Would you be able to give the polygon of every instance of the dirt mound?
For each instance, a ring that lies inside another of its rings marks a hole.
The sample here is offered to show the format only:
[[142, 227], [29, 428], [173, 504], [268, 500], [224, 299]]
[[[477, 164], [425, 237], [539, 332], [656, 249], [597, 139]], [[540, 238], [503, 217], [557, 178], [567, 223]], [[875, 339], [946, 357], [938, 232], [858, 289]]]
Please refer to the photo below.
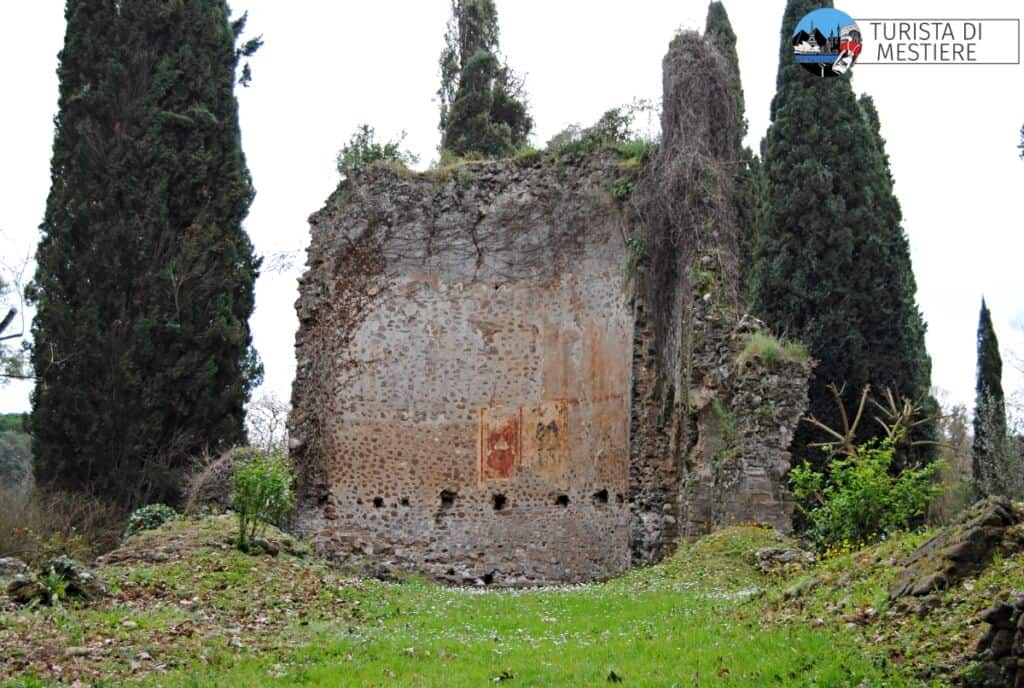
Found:
[[108, 593], [87, 606], [67, 606], [62, 614], [63, 624], [44, 621], [39, 612], [0, 595], [0, 612], [5, 626], [0, 630], [0, 683], [28, 676], [39, 678], [39, 685], [91, 685], [103, 676], [105, 685], [122, 685], [171, 670], [195, 666], [201, 669], [234, 654], [273, 656], [290, 648], [307, 626], [330, 625], [347, 628], [359, 613], [358, 605], [350, 602], [353, 592], [364, 585], [338, 574], [315, 556], [291, 556], [302, 549], [302, 543], [274, 528], [267, 528], [266, 539], [281, 546], [278, 555], [242, 553], [230, 544], [238, 528], [236, 518], [226, 514], [197, 520], [183, 519], [128, 537], [117, 549], [98, 559], [94, 574], [107, 586]]
[[[168, 523], [156, 529], [141, 532], [125, 540], [119, 547], [97, 559], [97, 564], [106, 566], [133, 563], [155, 564], [186, 560], [195, 552], [204, 548], [223, 550], [233, 548], [237, 532], [237, 519], [232, 515], [220, 515], [205, 518], [199, 521], [177, 521]], [[305, 557], [310, 549], [302, 542], [273, 527], [268, 527], [263, 536], [256, 540], [265, 552], [275, 556], [280, 552], [299, 557]]]

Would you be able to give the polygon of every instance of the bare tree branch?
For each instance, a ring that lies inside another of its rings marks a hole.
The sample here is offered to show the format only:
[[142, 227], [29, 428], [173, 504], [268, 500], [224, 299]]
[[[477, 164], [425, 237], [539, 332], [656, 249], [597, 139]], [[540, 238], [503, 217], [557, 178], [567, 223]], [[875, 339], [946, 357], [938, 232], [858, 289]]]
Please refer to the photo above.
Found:
[[[885, 403], [881, 403], [870, 396], [871, 386], [867, 384], [862, 390], [854, 420], [850, 423], [848, 412], [841, 398], [846, 386], [838, 387], [834, 384], [829, 384], [828, 388], [834, 398], [842, 424], [842, 432], [825, 424], [814, 416], [802, 419], [839, 441], [839, 446], [833, 450], [840, 455], [851, 456], [856, 454], [856, 434], [862, 420], [865, 408], [868, 401], [881, 412], [871, 417], [881, 426], [888, 440], [905, 447], [932, 445], [942, 446], [942, 443], [930, 440], [909, 440], [909, 430], [933, 419], [928, 417], [921, 417], [922, 408], [907, 398], [902, 398], [898, 403], [891, 389], [887, 387], [881, 388], [880, 393]], [[819, 442], [808, 445], [815, 448], [823, 448], [833, 446], [832, 442]]]

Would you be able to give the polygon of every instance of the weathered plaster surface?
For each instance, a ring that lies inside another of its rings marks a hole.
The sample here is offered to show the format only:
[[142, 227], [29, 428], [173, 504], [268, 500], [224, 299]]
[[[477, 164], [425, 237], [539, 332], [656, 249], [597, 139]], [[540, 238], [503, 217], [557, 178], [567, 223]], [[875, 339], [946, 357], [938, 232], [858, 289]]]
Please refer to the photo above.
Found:
[[301, 522], [325, 550], [356, 551], [453, 580], [481, 579], [505, 584], [590, 579], [622, 571], [629, 564], [629, 423], [633, 322], [620, 211], [606, 189], [618, 173], [614, 152], [552, 165], [538, 161], [471, 164], [438, 181], [376, 169], [348, 183], [312, 221], [314, 239], [299, 306], [302, 327], [297, 340], [299, 366], [293, 423], [302, 491]]

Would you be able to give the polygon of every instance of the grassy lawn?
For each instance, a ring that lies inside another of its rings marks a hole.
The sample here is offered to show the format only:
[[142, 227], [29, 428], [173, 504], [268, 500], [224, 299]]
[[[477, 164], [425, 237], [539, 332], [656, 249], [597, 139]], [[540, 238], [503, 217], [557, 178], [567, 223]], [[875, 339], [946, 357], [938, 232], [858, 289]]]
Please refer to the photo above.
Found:
[[770, 530], [736, 528], [683, 548], [668, 562], [608, 582], [568, 588], [521, 591], [446, 589], [416, 578], [401, 584], [348, 579], [311, 557], [244, 555], [224, 545], [231, 521], [223, 518], [171, 525], [132, 539], [135, 559], [99, 568], [112, 590], [108, 601], [81, 608], [18, 610], [8, 607], [0, 616], [0, 685], [19, 688], [50, 685], [113, 686], [128, 683], [152, 686], [605, 686], [899, 686], [944, 685], [913, 680], [903, 669], [865, 650], [862, 636], [838, 619], [788, 616], [779, 603], [783, 581], [770, 581], [752, 566], [752, 551], [777, 542]]
[[377, 622], [352, 631], [328, 626], [317, 629], [317, 641], [295, 651], [276, 656], [245, 659], [226, 667], [193, 668], [175, 677], [154, 677], [150, 685], [218, 686], [239, 685], [382, 686], [480, 686], [499, 683], [511, 686], [584, 686], [620, 682], [632, 686], [751, 685], [819, 686], [880, 685], [881, 675], [851, 642], [823, 629], [763, 628], [752, 619], [734, 616], [737, 599], [669, 589], [633, 591], [624, 586], [596, 586], [569, 591], [469, 594], [416, 583], [400, 587], [378, 588], [362, 594]]

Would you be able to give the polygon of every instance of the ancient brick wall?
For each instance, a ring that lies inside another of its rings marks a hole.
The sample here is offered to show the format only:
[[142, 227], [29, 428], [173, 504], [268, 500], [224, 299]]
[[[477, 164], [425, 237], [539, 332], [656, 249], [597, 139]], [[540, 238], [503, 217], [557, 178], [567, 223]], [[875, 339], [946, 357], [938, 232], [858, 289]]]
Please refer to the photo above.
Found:
[[689, 296], [688, 319], [676, 321], [671, 336], [680, 343], [674, 365], [668, 371], [659, 353], [661, 344], [649, 322], [650, 315], [641, 296], [636, 298], [633, 361], [633, 403], [631, 429], [630, 500], [632, 515], [631, 547], [634, 564], [654, 563], [670, 553], [679, 540], [695, 538], [721, 526], [742, 523], [760, 523], [790, 532], [794, 505], [787, 483], [793, 433], [807, 406], [807, 386], [811, 361], [743, 359], [742, 353], [753, 334], [768, 333], [765, 324], [720, 302], [711, 291], [695, 290]]
[[630, 205], [631, 230], [646, 249], [636, 280], [629, 502], [632, 510], [631, 554], [634, 564], [655, 562], [671, 551], [679, 539], [701, 535], [719, 525], [743, 521], [760, 522], [789, 530], [793, 505], [785, 485], [793, 430], [806, 406], [806, 384], [811, 364], [804, 361], [740, 362], [740, 354], [753, 333], [764, 326], [742, 315], [739, 279], [738, 235], [753, 228], [738, 228], [734, 194], [736, 158], [742, 136], [734, 77], [726, 60], [702, 36], [690, 31], [675, 36], [663, 61], [662, 135], [660, 145], [640, 174]]
[[[298, 365], [289, 426], [300, 494], [297, 523], [328, 554], [369, 557], [386, 565], [424, 571], [441, 579], [513, 585], [601, 578], [666, 556], [677, 542], [730, 522], [760, 522], [789, 530], [793, 504], [786, 487], [791, 435], [805, 407], [810, 361], [743, 361], [740, 353], [763, 324], [741, 315], [732, 189], [739, 132], [721, 133], [734, 116], [735, 94], [723, 58], [699, 35], [685, 32], [674, 39], [666, 59], [661, 146], [641, 167], [622, 165], [616, 150], [526, 156], [520, 159], [462, 165], [423, 174], [375, 166], [346, 181], [311, 220], [312, 238], [299, 301]], [[628, 204], [612, 199], [612, 190], [635, 188]]]
[[694, 308], [692, 373], [689, 394], [689, 429], [680, 494], [680, 524], [678, 536], [689, 539], [723, 526], [744, 523], [760, 523], [788, 533], [792, 528], [793, 498], [787, 487], [791, 456], [789, 451], [795, 429], [807, 406], [807, 383], [812, 363], [806, 360], [745, 358], [742, 354], [753, 334], [768, 333], [763, 322], [715, 305], [714, 300], [698, 295]]
[[434, 176], [375, 169], [345, 183], [313, 219], [308, 270], [301, 283], [298, 365], [291, 429], [301, 495], [299, 524], [327, 552], [368, 554], [388, 564], [420, 570], [454, 581], [480, 580], [502, 584], [593, 579], [620, 572], [629, 565], [628, 481], [631, 362], [633, 321], [621, 211], [609, 193], [612, 181], [622, 174], [613, 151], [575, 159], [534, 159], [474, 164]]

